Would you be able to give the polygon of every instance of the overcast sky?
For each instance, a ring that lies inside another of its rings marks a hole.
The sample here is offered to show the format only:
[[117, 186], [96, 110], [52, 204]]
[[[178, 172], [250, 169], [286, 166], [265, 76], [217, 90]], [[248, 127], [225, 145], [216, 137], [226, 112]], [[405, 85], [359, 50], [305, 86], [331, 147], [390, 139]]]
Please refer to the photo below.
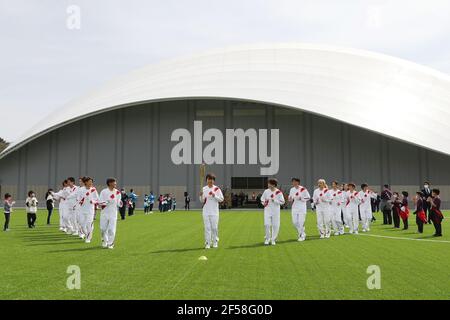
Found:
[[[268, 42], [304, 42], [330, 44], [375, 51], [406, 59], [432, 67], [443, 72], [450, 73], [450, 1], [445, 0], [230, 0], [40, 0], [0, 0], [0, 108], [1, 112], [0, 135], [10, 141], [18, 138], [30, 126], [72, 99], [100, 86], [108, 80], [138, 67], [166, 59], [200, 52], [206, 49], [242, 44]], [[67, 23], [74, 27], [73, 12], [66, 12], [72, 4], [80, 8], [80, 29], [68, 28]]]

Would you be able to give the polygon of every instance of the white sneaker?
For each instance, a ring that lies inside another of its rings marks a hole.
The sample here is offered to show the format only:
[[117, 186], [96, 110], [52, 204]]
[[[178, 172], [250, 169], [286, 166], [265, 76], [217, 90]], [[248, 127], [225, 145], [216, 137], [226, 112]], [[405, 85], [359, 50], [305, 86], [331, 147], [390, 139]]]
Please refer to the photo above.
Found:
[[362, 229], [362, 232], [365, 232], [363, 233], [367, 232], [366, 229]]
[[79, 233], [77, 232], [72, 233], [73, 236], [79, 236]]
[[349, 230], [349, 234], [353, 234], [355, 232], [353, 230]]
[[272, 240], [271, 243], [272, 246], [275, 246], [276, 245], [276, 241], [274, 240]]
[[64, 231], [64, 228], [62, 227], [59, 228], [60, 231]]
[[334, 235], [335, 236], [339, 236], [341, 234], [339, 232], [335, 232]]
[[106, 248], [110, 249], [114, 249], [114, 245], [110, 245]]
[[269, 245], [270, 241], [269, 240], [265, 240], [264, 243], [264, 245]]
[[328, 238], [330, 238], [331, 234], [329, 231], [328, 233], [326, 233], [325, 237]]
[[365, 231], [370, 232], [370, 228], [366, 228], [368, 229]]
[[206, 244], [205, 247], [205, 249], [210, 249], [210, 244]]
[[108, 247], [107, 243], [102, 241], [102, 246], [103, 248], [107, 248]]
[[213, 248], [218, 248], [218, 244], [216, 241], [213, 245]]
[[323, 235], [322, 233], [320, 236], [320, 239], [324, 239], [325, 237], [324, 233]]
[[85, 243], [89, 244], [90, 242], [91, 244], [91, 240], [87, 239], [86, 238]]
[[345, 231], [343, 230], [339, 232], [339, 235], [344, 235], [345, 233]]
[[303, 236], [302, 236], [297, 240], [300, 242], [306, 241], [304, 240], [307, 239]]
[[358, 230], [356, 230], [355, 229], [354, 234], [359, 234]]

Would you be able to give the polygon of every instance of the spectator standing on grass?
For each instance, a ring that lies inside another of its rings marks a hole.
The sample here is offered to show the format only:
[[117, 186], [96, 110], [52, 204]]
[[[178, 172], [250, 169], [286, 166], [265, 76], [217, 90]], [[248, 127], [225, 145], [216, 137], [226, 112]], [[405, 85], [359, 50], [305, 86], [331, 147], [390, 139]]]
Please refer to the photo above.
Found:
[[389, 185], [385, 184], [381, 196], [380, 208], [383, 213], [383, 224], [386, 225], [392, 225], [392, 200], [391, 202], [392, 196], [392, 192], [389, 188]]
[[424, 210], [427, 216], [427, 220], [430, 225], [431, 223], [431, 216], [430, 218], [431, 212], [431, 205], [428, 201], [428, 199], [432, 197], [432, 190], [430, 184], [430, 182], [426, 181], [425, 180], [423, 187], [423, 188], [421, 191], [423, 195], [424, 206]]
[[441, 237], [442, 235], [442, 221], [444, 217], [440, 209], [441, 207], [440, 190], [438, 189], [433, 189], [432, 191], [432, 195], [427, 200], [431, 209], [431, 220], [435, 228], [435, 232], [434, 237]]
[[393, 194], [392, 201], [393, 206], [392, 213], [393, 220], [394, 224], [394, 228], [400, 228], [400, 212], [402, 204], [402, 202], [401, 200], [398, 192], [394, 192]]
[[53, 189], [49, 189], [46, 194], [45, 197], [46, 201], [46, 205], [48, 213], [47, 220], [47, 225], [50, 225], [50, 221], [54, 208], [54, 204]]
[[3, 232], [4, 230], [5, 232], [9, 231], [9, 228], [10, 216], [12, 212], [12, 208], [15, 203], [12, 199], [12, 196], [8, 193], [6, 193], [4, 197], [4, 210], [5, 220]]
[[134, 211], [136, 206], [136, 203], [138, 196], [139, 195], [135, 194], [133, 189], [130, 189], [130, 192], [128, 196], [129, 204], [130, 202], [128, 214], [130, 216], [134, 215]]
[[29, 228], [35, 228], [35, 224], [37, 216], [36, 217], [37, 211], [37, 209], [38, 201], [34, 192], [32, 191], [28, 191], [28, 196], [26, 200], [27, 221], [27, 223]]
[[121, 200], [123, 205], [119, 208], [119, 212], [121, 217], [121, 220], [125, 220], [126, 214], [126, 210], [128, 202], [128, 196], [123, 188], [122, 190], [121, 188]]
[[149, 211], [149, 197], [146, 193], [144, 196], [143, 202], [144, 210], [144, 214], [147, 215]]
[[184, 193], [185, 201], [185, 210], [190, 210], [190, 202], [191, 200], [188, 192], [186, 192]]
[[427, 222], [427, 218], [426, 214], [424, 210], [424, 206], [423, 193], [420, 191], [416, 193], [416, 196], [414, 200], [415, 204], [415, 210], [414, 214], [416, 215], [416, 223], [418, 227], [418, 231], [419, 233], [423, 233], [423, 227]]
[[153, 191], [151, 191], [149, 197], [149, 213], [153, 213], [153, 209], [155, 201], [155, 197], [153, 193]]

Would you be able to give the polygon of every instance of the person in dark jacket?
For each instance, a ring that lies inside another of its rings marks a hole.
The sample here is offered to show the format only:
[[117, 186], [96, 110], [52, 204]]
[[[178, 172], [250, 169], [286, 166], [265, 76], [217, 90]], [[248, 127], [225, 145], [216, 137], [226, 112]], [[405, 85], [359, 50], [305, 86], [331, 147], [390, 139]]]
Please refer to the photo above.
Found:
[[429, 206], [431, 209], [431, 220], [433, 224], [435, 229], [435, 233], [434, 236], [437, 237], [441, 237], [442, 235], [442, 220], [445, 218], [440, 210], [441, 204], [440, 194], [440, 190], [438, 189], [433, 189], [432, 192], [432, 196], [427, 199]]
[[54, 204], [53, 189], [49, 189], [45, 195], [47, 211], [48, 211], [47, 221], [47, 225], [50, 225], [51, 216], [53, 212], [54, 208]]
[[420, 191], [416, 193], [415, 202], [415, 210], [414, 215], [416, 215], [416, 223], [418, 227], [418, 231], [419, 233], [423, 233], [424, 224], [428, 223], [427, 222], [427, 218], [426, 214], [424, 210], [424, 206], [423, 193]]
[[408, 223], [409, 213], [409, 204], [408, 199], [409, 193], [405, 191], [402, 192], [402, 197], [401, 201], [402, 201], [401, 207], [399, 213], [401, 219], [402, 219], [404, 226], [403, 230], [407, 230], [409, 227]]
[[430, 218], [431, 210], [431, 206], [429, 202], [428, 203], [428, 199], [432, 197], [432, 190], [430, 186], [430, 182], [426, 181], [425, 183], [424, 181], [424, 186], [422, 190], [421, 191], [423, 195], [424, 210], [427, 216], [427, 220], [430, 225], [431, 223], [431, 216]]
[[394, 192], [392, 198], [392, 206], [393, 204], [392, 211], [392, 217], [394, 225], [394, 228], [400, 228], [400, 212], [402, 204], [402, 200], [401, 200], [398, 192]]
[[126, 214], [127, 205], [128, 201], [128, 196], [124, 189], [121, 189], [121, 200], [123, 204], [119, 209], [120, 217], [121, 215], [121, 220], [125, 220]]
[[391, 199], [393, 194], [391, 190], [389, 189], [389, 185], [385, 184], [381, 196], [380, 208], [383, 213], [383, 224], [386, 225], [392, 225], [392, 203]]

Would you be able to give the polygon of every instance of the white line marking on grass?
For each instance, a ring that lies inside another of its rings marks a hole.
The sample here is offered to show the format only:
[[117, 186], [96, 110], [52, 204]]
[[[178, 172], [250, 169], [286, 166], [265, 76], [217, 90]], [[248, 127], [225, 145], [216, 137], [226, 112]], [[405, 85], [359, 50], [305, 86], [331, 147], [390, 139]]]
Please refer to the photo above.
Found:
[[423, 239], [408, 238], [402, 237], [395, 237], [378, 235], [368, 234], [358, 234], [358, 236], [365, 236], [374, 237], [391, 239], [402, 240], [422, 241], [429, 242], [448, 243], [450, 243], [450, 241], [442, 240]]

